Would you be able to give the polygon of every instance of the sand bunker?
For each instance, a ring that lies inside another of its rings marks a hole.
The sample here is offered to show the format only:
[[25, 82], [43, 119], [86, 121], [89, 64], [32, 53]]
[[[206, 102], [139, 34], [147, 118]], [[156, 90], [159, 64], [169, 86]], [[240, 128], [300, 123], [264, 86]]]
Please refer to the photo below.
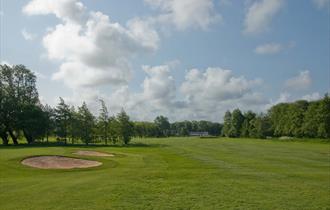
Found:
[[32, 157], [24, 159], [21, 163], [28, 166], [43, 169], [66, 169], [81, 168], [85, 168], [94, 167], [102, 165], [102, 163], [97, 161], [85, 160], [76, 158], [72, 158], [60, 156], [34, 156], [36, 157]]
[[72, 153], [76, 155], [91, 156], [106, 157], [113, 157], [114, 155], [112, 154], [100, 152], [94, 151], [78, 151], [74, 153]]

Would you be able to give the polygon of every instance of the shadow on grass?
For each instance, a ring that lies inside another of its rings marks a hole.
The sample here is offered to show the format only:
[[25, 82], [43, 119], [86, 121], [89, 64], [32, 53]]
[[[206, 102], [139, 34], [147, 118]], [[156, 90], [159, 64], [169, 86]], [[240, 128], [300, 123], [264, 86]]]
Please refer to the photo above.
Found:
[[149, 144], [139, 143], [133, 143], [126, 145], [118, 145], [92, 144], [87, 145], [85, 144], [66, 144], [54, 142], [48, 142], [50, 143], [42, 142], [36, 142], [38, 143], [29, 144], [25, 143], [17, 145], [11, 145], [13, 144], [7, 145], [0, 145], [0, 149], [15, 149], [34, 148], [38, 148], [57, 147], [71, 147], [90, 148], [98, 148], [102, 147], [117, 148], [150, 148], [165, 147], [168, 145], [156, 143]]

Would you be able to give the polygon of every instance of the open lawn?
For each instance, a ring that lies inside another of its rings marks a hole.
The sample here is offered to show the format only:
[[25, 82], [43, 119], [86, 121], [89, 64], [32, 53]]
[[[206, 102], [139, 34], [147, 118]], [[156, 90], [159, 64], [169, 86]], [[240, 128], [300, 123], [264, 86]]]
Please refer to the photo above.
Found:
[[[186, 138], [170, 138], [166, 139], [134, 139], [130, 147], [103, 147], [99, 146], [81, 147], [75, 146], [59, 147], [31, 147], [23, 146], [0, 147], [0, 210], [22, 210], [29, 209], [34, 210], [61, 209], [65, 210], [120, 209], [268, 209], [330, 209], [330, 144], [319, 142], [292, 142], [269, 140], [216, 138], [212, 139]], [[99, 167], [87, 169], [55, 170], [36, 169], [19, 164], [23, 158], [34, 155], [61, 155], [99, 161], [104, 164]], [[78, 150], [90, 150], [113, 153], [113, 157], [102, 157], [80, 156], [72, 153]]]

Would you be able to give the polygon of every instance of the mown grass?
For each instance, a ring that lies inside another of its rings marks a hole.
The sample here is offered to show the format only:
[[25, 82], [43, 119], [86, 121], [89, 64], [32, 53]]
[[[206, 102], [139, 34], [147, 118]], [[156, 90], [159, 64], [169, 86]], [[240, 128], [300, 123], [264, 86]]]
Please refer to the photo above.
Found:
[[[135, 139], [132, 146], [126, 147], [81, 147], [77, 146], [63, 147], [28, 146], [10, 147], [0, 147], [0, 210], [6, 210], [29, 209], [33, 210], [62, 209], [68, 210], [115, 209], [288, 209], [330, 209], [330, 144], [322, 142], [300, 141], [289, 142], [285, 141], [246, 139], [229, 139], [169, 138], [167, 139]], [[80, 157], [71, 153], [80, 149], [85, 149], [115, 153], [116, 157], [83, 157], [87, 159], [98, 160], [104, 163], [101, 167], [90, 169], [64, 170], [46, 170], [30, 168], [20, 164], [20, 160], [30, 155], [62, 155]]]

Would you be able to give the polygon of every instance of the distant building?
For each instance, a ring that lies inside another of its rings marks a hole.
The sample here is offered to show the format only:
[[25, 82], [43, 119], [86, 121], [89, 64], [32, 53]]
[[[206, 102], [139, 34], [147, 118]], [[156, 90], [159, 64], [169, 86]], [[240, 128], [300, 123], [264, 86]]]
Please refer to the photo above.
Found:
[[199, 136], [200, 137], [205, 136], [209, 136], [209, 133], [207, 132], [189, 132], [189, 136]]

